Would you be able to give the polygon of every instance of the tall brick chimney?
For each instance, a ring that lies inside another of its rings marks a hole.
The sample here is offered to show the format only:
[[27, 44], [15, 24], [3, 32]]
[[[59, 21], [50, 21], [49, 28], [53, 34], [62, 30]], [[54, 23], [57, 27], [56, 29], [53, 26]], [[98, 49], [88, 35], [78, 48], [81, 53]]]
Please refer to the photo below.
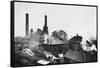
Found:
[[26, 32], [25, 36], [29, 35], [29, 15], [30, 14], [26, 13], [26, 26], [25, 24], [26, 29], [25, 32]]
[[48, 30], [47, 21], [47, 15], [45, 15], [45, 23], [43, 28], [43, 32], [46, 34], [48, 34]]

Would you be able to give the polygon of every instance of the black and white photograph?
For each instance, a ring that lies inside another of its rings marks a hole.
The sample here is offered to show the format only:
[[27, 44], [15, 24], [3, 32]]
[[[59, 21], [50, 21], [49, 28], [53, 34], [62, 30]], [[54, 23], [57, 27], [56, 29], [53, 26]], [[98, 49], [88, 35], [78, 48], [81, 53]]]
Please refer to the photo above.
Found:
[[72, 4], [58, 3], [40, 2], [21, 1], [11, 1], [11, 66], [14, 67], [36, 66], [58, 65], [65, 64], [71, 64], [86, 63], [97, 62], [98, 60], [97, 54], [98, 52], [98, 43], [97, 45], [98, 39], [98, 32], [97, 23], [98, 25], [97, 18], [97, 7], [99, 6], [93, 5], [88, 5]]

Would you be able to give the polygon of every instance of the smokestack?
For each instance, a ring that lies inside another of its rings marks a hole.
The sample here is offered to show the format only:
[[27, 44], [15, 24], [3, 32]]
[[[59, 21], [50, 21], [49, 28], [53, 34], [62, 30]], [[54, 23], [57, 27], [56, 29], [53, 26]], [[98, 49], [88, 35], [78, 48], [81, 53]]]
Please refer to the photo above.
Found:
[[25, 25], [26, 29], [26, 32], [25, 36], [29, 35], [29, 15], [30, 14], [26, 13], [26, 27]]
[[47, 15], [45, 15], [45, 26], [47, 26]]
[[48, 34], [48, 30], [47, 21], [47, 15], [45, 15], [45, 23], [43, 28], [43, 32], [46, 34]]

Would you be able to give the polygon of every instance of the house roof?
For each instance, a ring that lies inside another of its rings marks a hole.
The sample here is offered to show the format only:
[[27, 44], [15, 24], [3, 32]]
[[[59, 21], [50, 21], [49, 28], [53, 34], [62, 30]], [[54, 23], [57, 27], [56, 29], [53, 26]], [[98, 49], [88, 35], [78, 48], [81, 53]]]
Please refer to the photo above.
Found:
[[81, 52], [72, 50], [71, 49], [67, 52], [66, 52], [64, 56], [67, 58], [68, 58], [77, 62], [83, 62], [83, 56]]

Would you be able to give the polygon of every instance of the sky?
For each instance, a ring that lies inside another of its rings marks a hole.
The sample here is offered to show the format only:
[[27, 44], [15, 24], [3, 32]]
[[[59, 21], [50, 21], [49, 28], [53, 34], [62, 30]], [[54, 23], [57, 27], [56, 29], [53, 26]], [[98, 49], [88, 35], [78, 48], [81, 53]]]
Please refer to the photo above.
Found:
[[34, 33], [37, 29], [38, 28], [43, 29], [44, 23], [44, 16], [47, 15], [47, 21], [48, 29], [50, 34], [55, 30], [64, 30], [67, 34], [69, 39], [70, 38], [75, 35], [78, 34], [83, 37], [84, 40], [88, 39], [92, 37], [96, 38], [96, 7], [89, 7], [79, 6], [63, 5], [46, 4], [34, 3], [28, 3], [16, 2], [15, 5], [15, 36], [25, 36], [25, 24], [26, 22], [25, 17], [26, 19], [25, 14], [28, 13], [29, 13], [29, 29], [33, 28]]

